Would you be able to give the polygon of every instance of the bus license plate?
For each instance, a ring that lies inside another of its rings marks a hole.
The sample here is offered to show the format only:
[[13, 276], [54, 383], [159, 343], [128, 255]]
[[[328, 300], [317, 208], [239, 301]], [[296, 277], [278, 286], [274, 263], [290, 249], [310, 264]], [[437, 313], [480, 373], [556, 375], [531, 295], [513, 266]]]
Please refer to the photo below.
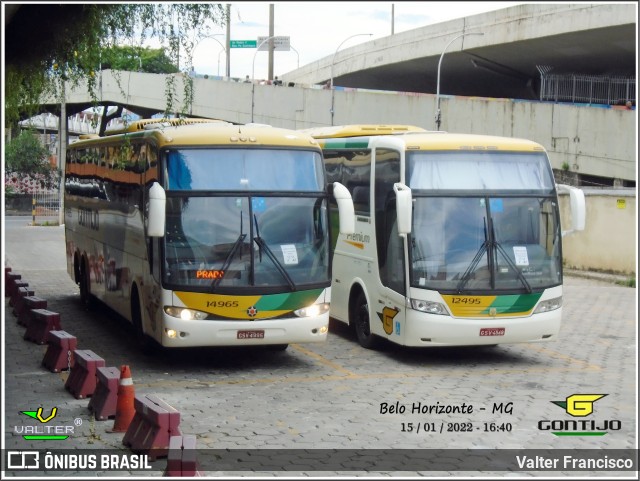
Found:
[[264, 337], [264, 330], [239, 330], [237, 333], [237, 339], [263, 339]]
[[505, 334], [505, 328], [481, 328], [479, 334], [481, 337], [486, 336], [504, 336]]

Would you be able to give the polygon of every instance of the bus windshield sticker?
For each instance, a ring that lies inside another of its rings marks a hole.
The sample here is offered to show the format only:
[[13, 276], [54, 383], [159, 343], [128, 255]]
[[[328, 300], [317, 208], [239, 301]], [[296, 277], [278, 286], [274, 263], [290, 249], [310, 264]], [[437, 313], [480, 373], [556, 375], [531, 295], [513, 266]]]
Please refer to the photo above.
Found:
[[261, 213], [265, 211], [266, 209], [266, 205], [265, 198], [263, 197], [252, 197], [252, 208], [254, 213]]
[[525, 246], [514, 246], [513, 248], [516, 266], [528, 266], [529, 264], [527, 249]]
[[282, 251], [285, 265], [297, 265], [299, 261], [298, 260], [297, 251], [295, 245], [291, 244], [286, 245], [280, 245]]
[[491, 198], [490, 201], [490, 206], [492, 213], [496, 213], [503, 212], [503, 200], [500, 198]]

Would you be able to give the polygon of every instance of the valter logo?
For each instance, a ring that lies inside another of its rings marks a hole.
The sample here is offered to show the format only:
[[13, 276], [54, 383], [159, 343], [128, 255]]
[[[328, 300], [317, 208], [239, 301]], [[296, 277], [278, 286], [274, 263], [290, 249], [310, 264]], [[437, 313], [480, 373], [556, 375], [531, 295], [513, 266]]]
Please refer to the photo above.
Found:
[[[41, 406], [34, 411], [20, 411], [23, 414], [40, 422], [35, 425], [19, 425], [14, 427], [14, 432], [20, 435], [26, 440], [64, 440], [68, 438], [70, 434], [74, 434], [74, 426], [68, 425], [55, 425], [48, 423], [56, 417], [58, 411], [58, 407], [53, 407], [46, 417]], [[73, 425], [78, 426], [82, 424], [81, 418], [76, 418]]]
[[44, 408], [40, 407], [35, 411], [21, 411], [21, 413], [38, 420], [43, 423], [46, 423], [55, 417], [57, 413], [57, 407], [52, 408], [51, 412], [49, 416], [45, 418], [42, 417], [43, 409]]
[[[602, 420], [591, 418], [589, 419], [570, 419], [542, 420], [538, 422], [538, 429], [542, 431], [548, 431], [557, 436], [604, 436], [610, 431], [616, 431], [620, 430], [622, 426], [620, 420]], [[562, 408], [568, 414], [574, 418], [584, 418], [590, 416], [594, 413], [594, 403], [608, 394], [573, 394], [564, 401], [550, 401], [554, 404]]]

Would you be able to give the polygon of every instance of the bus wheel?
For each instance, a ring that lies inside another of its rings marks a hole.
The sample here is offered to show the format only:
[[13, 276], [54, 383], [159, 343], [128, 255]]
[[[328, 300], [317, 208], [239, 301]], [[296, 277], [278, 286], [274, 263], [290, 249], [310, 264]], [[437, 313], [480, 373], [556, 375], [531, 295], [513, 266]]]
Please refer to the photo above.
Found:
[[90, 290], [90, 274], [88, 268], [86, 259], [81, 259], [80, 264], [79, 286], [80, 288], [80, 299], [82, 304], [87, 310], [91, 310], [94, 306], [94, 302], [93, 297]]
[[135, 333], [136, 343], [144, 354], [153, 355], [158, 353], [160, 347], [155, 340], [144, 332], [142, 321], [142, 316], [137, 288], [134, 288], [131, 295], [131, 312], [132, 322]]
[[356, 301], [353, 312], [353, 323], [359, 344], [363, 347], [369, 349], [374, 349], [378, 347], [380, 343], [380, 338], [371, 332], [370, 325], [369, 307], [367, 303], [366, 298], [363, 292], [360, 292]]

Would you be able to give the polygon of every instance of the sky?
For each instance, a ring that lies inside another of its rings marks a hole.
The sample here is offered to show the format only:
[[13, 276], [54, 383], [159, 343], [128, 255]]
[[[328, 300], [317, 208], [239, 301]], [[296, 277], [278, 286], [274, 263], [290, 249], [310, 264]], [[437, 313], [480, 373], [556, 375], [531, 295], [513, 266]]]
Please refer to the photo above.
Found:
[[[269, 4], [274, 3], [274, 35], [290, 37], [291, 51], [274, 51], [274, 76], [279, 76], [325, 57], [334, 55], [337, 49], [343, 50], [356, 45], [391, 35], [393, 6], [394, 32], [397, 33], [489, 11], [507, 8], [519, 4], [511, 2], [310, 2], [239, 2], [231, 4], [231, 40], [257, 40], [258, 36], [269, 37]], [[223, 49], [226, 39], [226, 27], [217, 27], [213, 29], [214, 38], [205, 38], [198, 43], [193, 53], [193, 64], [198, 75], [226, 75], [226, 58]], [[232, 48], [231, 53], [231, 77], [265, 79], [268, 74], [268, 51], [258, 51], [254, 48]], [[359, 35], [353, 38], [348, 38], [360, 33], [373, 36]]]

